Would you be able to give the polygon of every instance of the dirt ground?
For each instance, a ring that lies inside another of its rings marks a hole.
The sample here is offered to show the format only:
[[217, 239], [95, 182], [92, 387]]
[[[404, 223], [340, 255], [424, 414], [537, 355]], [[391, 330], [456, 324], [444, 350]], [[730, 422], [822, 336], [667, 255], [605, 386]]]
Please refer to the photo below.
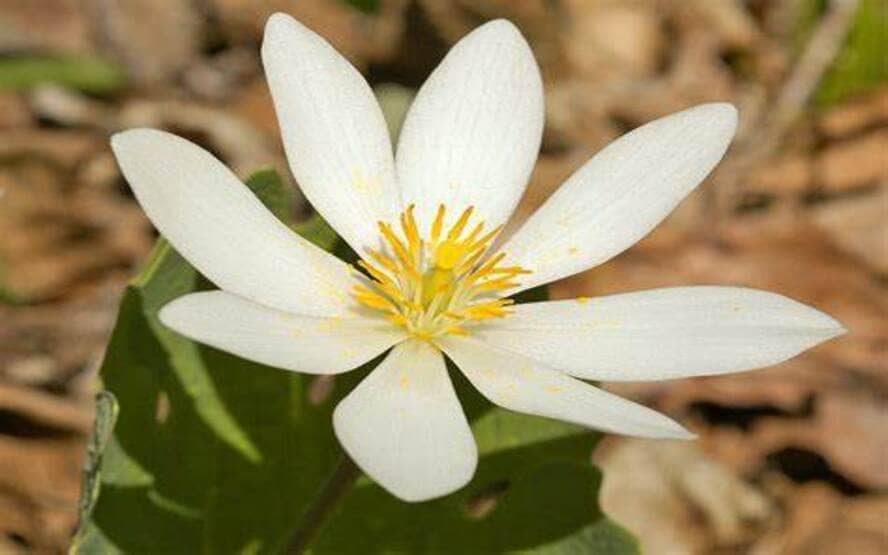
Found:
[[[91, 429], [95, 375], [123, 287], [151, 246], [155, 234], [119, 175], [107, 143], [110, 132], [137, 126], [163, 127], [206, 145], [242, 175], [270, 163], [287, 175], [275, 119], [257, 55], [264, 20], [273, 11], [287, 11], [321, 33], [370, 78], [395, 126], [413, 92], [454, 41], [484, 20], [505, 16], [522, 28], [542, 66], [547, 93], [547, 123], [542, 154], [518, 215], [525, 216], [592, 154], [620, 134], [653, 118], [705, 101], [731, 100], [741, 111], [741, 129], [724, 163], [650, 238], [606, 265], [553, 286], [555, 298], [689, 284], [739, 284], [776, 291], [820, 308], [849, 326], [851, 333], [775, 368], [740, 375], [615, 386], [611, 389], [664, 410], [700, 434], [700, 442], [676, 443], [608, 437], [593, 456], [606, 472], [602, 503], [613, 517], [638, 535], [649, 553], [888, 553], [888, 228], [888, 97], [883, 57], [888, 9], [882, 0], [814, 2], [806, 0], [366, 0], [350, 2], [334, 0], [6, 0], [0, 4], [0, 553], [64, 551], [76, 522], [84, 446]], [[873, 39], [881, 50], [881, 74], [866, 65]], [[293, 209], [308, 214], [304, 200]]]

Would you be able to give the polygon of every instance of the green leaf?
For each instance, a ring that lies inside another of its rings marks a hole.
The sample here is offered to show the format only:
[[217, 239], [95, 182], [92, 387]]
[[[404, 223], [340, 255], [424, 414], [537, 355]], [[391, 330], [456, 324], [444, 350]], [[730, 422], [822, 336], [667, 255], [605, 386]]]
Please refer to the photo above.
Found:
[[109, 94], [122, 89], [126, 83], [126, 76], [121, 68], [101, 59], [85, 56], [63, 55], [38, 57], [28, 56], [0, 58], [0, 90], [25, 90], [44, 84], [54, 84], [65, 87], [77, 89], [92, 94]]
[[[885, 43], [888, 36], [888, 3], [884, 0], [861, 0], [844, 44], [833, 64], [820, 83], [814, 99], [816, 107], [823, 109], [843, 101], [855, 95], [862, 94], [874, 89], [888, 81], [888, 62], [885, 55]], [[796, 55], [800, 55], [821, 18], [828, 12], [830, 3], [825, 0], [804, 0], [799, 7], [797, 20], [791, 38], [791, 43]]]
[[491, 408], [458, 372], [451, 372], [464, 406], [474, 419], [472, 426], [479, 449], [479, 464], [474, 478], [465, 488], [448, 497], [421, 504], [409, 504], [398, 500], [367, 479], [361, 480], [309, 550], [317, 554], [382, 553], [406, 552], [413, 553], [638, 553], [638, 547], [632, 536], [604, 516], [597, 502], [601, 476], [588, 458], [599, 436], [566, 423]]
[[344, 0], [345, 3], [365, 13], [370, 14], [376, 13], [379, 9], [379, 0]]
[[[102, 457], [101, 492], [89, 521], [83, 524], [72, 550], [84, 553], [214, 552], [247, 549], [266, 552], [286, 538], [341, 454], [330, 425], [332, 406], [360, 375], [338, 382], [330, 399], [315, 405], [308, 398], [312, 377], [265, 367], [193, 343], [161, 326], [156, 312], [169, 301], [202, 286], [197, 272], [161, 239], [144, 271], [127, 287], [100, 374], [105, 387], [117, 397], [121, 408], [115, 431]], [[247, 182], [280, 218], [290, 211], [275, 203], [285, 199], [280, 181], [266, 171]], [[305, 228], [311, 240], [331, 249], [332, 239], [316, 221]]]
[[308, 220], [294, 226], [295, 231], [316, 245], [327, 250], [332, 250], [337, 246], [338, 238], [336, 233], [322, 217], [316, 215]]
[[[270, 167], [258, 170], [249, 177], [247, 184], [252, 191], [273, 214], [282, 222], [289, 225], [292, 221], [295, 198], [294, 192], [291, 188], [284, 186], [275, 169]], [[336, 237], [334, 233], [325, 237], [331, 246]]]
[[883, 0], [863, 0], [860, 4], [846, 42], [834, 65], [824, 78], [817, 93], [816, 101], [819, 106], [824, 107], [838, 103], [854, 95], [866, 92], [888, 82], [888, 58], [886, 58], [886, 38], [888, 38], [888, 4]]
[[[343, 454], [332, 432], [331, 410], [378, 361], [333, 380], [265, 367], [192, 342], [163, 327], [156, 317], [160, 308], [172, 299], [208, 286], [207, 282], [162, 239], [142, 273], [126, 289], [100, 374], [105, 387], [120, 406], [113, 435], [106, 434], [114, 410], [99, 405], [100, 419], [92, 446], [83, 506], [83, 523], [71, 548], [74, 553], [278, 553], [296, 530], [309, 530], [309, 549], [317, 553], [415, 551], [457, 552], [476, 551], [579, 552], [635, 553], [634, 540], [603, 516], [596, 502], [601, 476], [588, 460], [597, 436], [565, 423], [495, 410], [452, 368], [452, 376], [479, 443], [480, 459], [477, 475], [465, 489], [439, 500], [419, 505], [400, 502], [364, 477], [333, 506], [333, 512], [318, 512], [323, 489], [335, 474]], [[291, 200], [275, 173], [265, 170], [254, 175], [247, 184], [281, 220], [291, 226]], [[323, 249], [353, 256], [322, 219], [316, 217], [293, 228]], [[94, 484], [97, 478], [102, 485], [96, 501]], [[326, 387], [333, 387], [329, 395], [318, 395]], [[544, 299], [544, 290], [530, 296]]]

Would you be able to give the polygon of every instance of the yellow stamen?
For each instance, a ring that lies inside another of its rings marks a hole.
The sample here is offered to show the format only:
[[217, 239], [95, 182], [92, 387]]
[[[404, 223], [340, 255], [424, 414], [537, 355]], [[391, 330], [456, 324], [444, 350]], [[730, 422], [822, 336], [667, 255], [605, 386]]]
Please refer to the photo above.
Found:
[[447, 234], [447, 240], [455, 240], [461, 235], [466, 225], [474, 210], [474, 206], [470, 206], [462, 213], [460, 217]]
[[445, 207], [442, 203], [437, 210], [436, 216], [431, 229], [430, 239], [431, 243], [435, 244], [437, 243], [441, 233], [445, 216]]
[[396, 262], [389, 257], [379, 252], [375, 251], [369, 251], [370, 256], [378, 263], [390, 271], [394, 273], [398, 273], [398, 268]]
[[355, 298], [362, 304], [369, 307], [390, 312], [397, 312], [397, 306], [394, 304], [383, 296], [373, 292], [368, 288], [362, 285], [358, 285], [353, 289]]
[[422, 245], [417, 226], [413, 213], [415, 207], [412, 203], [408, 208], [400, 217], [402, 229], [407, 240], [408, 249], [411, 255], [414, 259], [418, 256]]
[[378, 225], [381, 232], [389, 244], [393, 249], [398, 259], [406, 266], [411, 266], [412, 264], [405, 246], [399, 238], [395, 234], [391, 227], [387, 224], [383, 222], [379, 222]]
[[448, 229], [443, 228], [447, 212], [445, 205], [439, 206], [429, 230], [428, 241], [424, 239], [417, 224], [414, 205], [410, 205], [399, 217], [397, 228], [386, 222], [379, 222], [378, 227], [386, 246], [380, 251], [368, 250], [366, 258], [357, 264], [365, 272], [366, 284], [354, 286], [353, 295], [357, 302], [367, 308], [382, 312], [380, 316], [416, 337], [431, 341], [438, 336], [448, 334], [464, 335], [471, 333], [473, 323], [508, 316], [512, 312], [508, 307], [514, 302], [510, 299], [497, 297], [518, 285], [514, 278], [530, 272], [518, 266], [501, 266], [505, 252], [486, 258], [486, 254], [502, 226], [484, 233], [485, 222], [478, 222], [469, 227], [475, 208], [468, 206]]
[[479, 239], [476, 240], [474, 244], [469, 248], [474, 249], [478, 249], [483, 247], [482, 252], [487, 248], [494, 237], [502, 230], [504, 226], [500, 225], [495, 228]]

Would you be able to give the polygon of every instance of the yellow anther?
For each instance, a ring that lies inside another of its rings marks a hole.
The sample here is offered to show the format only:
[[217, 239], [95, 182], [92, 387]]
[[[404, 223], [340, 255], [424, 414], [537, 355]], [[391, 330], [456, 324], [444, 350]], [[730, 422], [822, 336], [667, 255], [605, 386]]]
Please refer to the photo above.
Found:
[[457, 221], [449, 231], [447, 237], [448, 240], [454, 240], [459, 238], [468, 222], [474, 210], [474, 206], [469, 206], [461, 215]]
[[362, 285], [357, 285], [354, 289], [354, 296], [360, 303], [372, 308], [388, 311], [397, 311], [397, 307], [389, 300], [382, 296], [372, 291], [368, 288]]
[[500, 279], [492, 280], [484, 282], [476, 286], [479, 292], [492, 292], [500, 290], [506, 290], [521, 285], [518, 283], [513, 281], [509, 278], [504, 278]]
[[473, 273], [469, 278], [469, 282], [473, 283], [480, 279], [489, 275], [495, 270], [497, 264], [505, 257], [505, 253], [499, 253], [490, 259]]
[[381, 316], [394, 325], [402, 327], [413, 336], [431, 341], [438, 336], [446, 334], [464, 335], [471, 332], [471, 323], [508, 316], [511, 312], [507, 307], [513, 302], [509, 299], [491, 298], [518, 285], [514, 278], [529, 272], [518, 266], [499, 266], [506, 256], [502, 252], [486, 259], [485, 255], [502, 226], [484, 233], [484, 222], [477, 223], [466, 233], [474, 211], [473, 207], [466, 208], [445, 233], [446, 206], [440, 205], [429, 230], [428, 241], [424, 240], [414, 214], [415, 207], [411, 204], [399, 217], [399, 227], [380, 221], [378, 227], [387, 247], [386, 252], [370, 250], [366, 259], [357, 262], [370, 280], [354, 287], [353, 296], [360, 305], [382, 312]]
[[483, 236], [475, 241], [471, 248], [479, 248], [483, 247], [485, 249], [487, 248], [494, 237], [503, 229], [504, 225], [499, 225]]
[[395, 314], [392, 314], [387, 317], [393, 323], [400, 326], [405, 326], [409, 323], [406, 317], [399, 313]]
[[528, 274], [532, 273], [528, 270], [526, 270], [519, 266], [513, 266], [509, 267], [498, 267], [488, 273], [491, 275], [512, 275]]
[[389, 257], [383, 254], [376, 251], [369, 251], [369, 255], [378, 263], [390, 271], [394, 273], [398, 273], [398, 268], [396, 262]]
[[416, 205], [411, 204], [406, 211], [402, 213], [400, 217], [402, 229], [407, 240], [407, 247], [412, 257], [416, 258], [419, 254], [422, 244], [413, 212]]
[[391, 227], [387, 224], [383, 222], [379, 222], [378, 225], [381, 232], [394, 251], [398, 259], [406, 266], [411, 266], [412, 264], [405, 246], [401, 240], [397, 237]]
[[394, 281], [390, 278], [383, 272], [364, 260], [359, 260], [358, 265], [363, 268], [377, 281], [384, 284], [390, 285], [394, 285]]
[[446, 210], [445, 205], [441, 204], [438, 207], [435, 219], [432, 225], [430, 236], [430, 240], [432, 244], [436, 244], [440, 236], [443, 226]]

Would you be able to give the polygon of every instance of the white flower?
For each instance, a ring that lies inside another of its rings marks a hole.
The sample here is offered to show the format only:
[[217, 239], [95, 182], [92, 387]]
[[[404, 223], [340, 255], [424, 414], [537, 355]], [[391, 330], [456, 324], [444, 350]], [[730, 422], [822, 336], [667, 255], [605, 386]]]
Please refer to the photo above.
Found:
[[262, 53], [291, 169], [309, 201], [363, 259], [361, 272], [310, 244], [277, 221], [235, 176], [214, 157], [188, 141], [158, 130], [138, 129], [114, 135], [112, 146], [125, 176], [151, 220], [181, 254], [221, 289], [182, 296], [162, 309], [161, 321], [188, 337], [251, 360], [304, 373], [335, 374], [351, 370], [392, 348], [382, 363], [336, 407], [335, 432], [347, 452], [364, 471], [394, 495], [409, 501], [428, 500], [460, 488], [472, 478], [478, 456], [473, 436], [446, 372], [444, 352], [486, 398], [507, 409], [560, 419], [608, 432], [659, 438], [689, 438], [693, 435], [667, 417], [578, 380], [654, 380], [742, 371], [778, 363], [845, 331], [839, 323], [819, 311], [776, 294], [734, 287], [678, 287], [596, 298], [512, 305], [506, 296], [592, 268], [627, 249], [660, 222], [709, 172], [722, 157], [736, 128], [736, 110], [729, 104], [706, 104], [654, 121], [622, 137], [587, 162], [506, 243], [490, 248], [524, 191], [539, 148], [543, 126], [543, 95], [540, 74], [528, 45], [513, 25], [501, 19], [481, 26], [457, 43], [419, 91], [406, 119], [394, 157], [383, 116], [366, 81], [326, 41], [288, 16], [277, 14], [268, 21]]

